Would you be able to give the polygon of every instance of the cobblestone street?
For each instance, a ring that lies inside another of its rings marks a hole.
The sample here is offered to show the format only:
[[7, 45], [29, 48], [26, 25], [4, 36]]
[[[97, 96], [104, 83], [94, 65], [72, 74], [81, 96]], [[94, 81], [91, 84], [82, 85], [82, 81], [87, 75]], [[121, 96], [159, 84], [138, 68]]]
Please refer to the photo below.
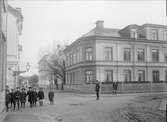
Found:
[[111, 111], [121, 107], [130, 101], [135, 98], [136, 95], [103, 95], [99, 101], [95, 100], [95, 99], [94, 95], [78, 95], [63, 93], [57, 93], [55, 99], [55, 104], [53, 105], [48, 104], [48, 101], [45, 101], [45, 105], [42, 107], [29, 108], [28, 106], [24, 109], [19, 110], [21, 111], [9, 112], [9, 113], [4, 120], [4, 122], [30, 122], [28, 121], [35, 122], [51, 122], [55, 121], [68, 122], [111, 122]]

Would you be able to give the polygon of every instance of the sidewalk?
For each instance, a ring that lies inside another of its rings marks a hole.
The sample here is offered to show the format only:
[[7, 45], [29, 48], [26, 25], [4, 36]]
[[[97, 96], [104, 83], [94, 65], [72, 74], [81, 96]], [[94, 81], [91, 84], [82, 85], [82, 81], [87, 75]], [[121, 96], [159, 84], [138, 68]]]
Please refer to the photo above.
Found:
[[4, 122], [3, 121], [7, 115], [8, 113], [4, 111], [2, 112], [0, 112], [0, 122]]
[[[167, 92], [151, 92], [153, 93], [149, 92], [145, 93], [144, 92], [142, 93], [122, 93], [114, 94], [110, 93], [100, 94], [101, 97], [114, 97], [118, 96], [116, 97], [121, 96], [132, 96], [145, 95], [160, 94], [167, 94]], [[58, 93], [62, 94], [66, 94], [78, 96], [83, 97], [96, 97], [96, 96], [95, 92], [94, 94], [90, 93], [81, 93], [75, 90], [73, 90], [69, 92], [65, 90], [57, 90], [56, 89], [55, 94], [60, 94]]]

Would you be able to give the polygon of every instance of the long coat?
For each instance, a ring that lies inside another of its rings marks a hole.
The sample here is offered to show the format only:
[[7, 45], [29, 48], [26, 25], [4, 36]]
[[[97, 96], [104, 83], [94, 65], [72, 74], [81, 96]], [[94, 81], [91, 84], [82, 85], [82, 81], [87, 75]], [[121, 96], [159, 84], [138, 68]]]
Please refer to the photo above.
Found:
[[17, 101], [20, 101], [21, 93], [20, 91], [15, 91], [14, 95], [14, 99]]
[[32, 102], [33, 100], [33, 91], [28, 90], [30, 91], [27, 92], [28, 98], [28, 102]]
[[52, 101], [53, 101], [54, 96], [54, 92], [52, 91], [51, 90], [48, 94], [49, 100]]
[[38, 94], [38, 96], [39, 100], [45, 99], [44, 98], [44, 92], [43, 91], [39, 91]]
[[26, 102], [26, 97], [27, 95], [25, 91], [22, 91], [20, 96], [20, 100], [22, 103]]
[[33, 91], [32, 95], [33, 93], [33, 101], [36, 102], [38, 97], [38, 93], [35, 91]]

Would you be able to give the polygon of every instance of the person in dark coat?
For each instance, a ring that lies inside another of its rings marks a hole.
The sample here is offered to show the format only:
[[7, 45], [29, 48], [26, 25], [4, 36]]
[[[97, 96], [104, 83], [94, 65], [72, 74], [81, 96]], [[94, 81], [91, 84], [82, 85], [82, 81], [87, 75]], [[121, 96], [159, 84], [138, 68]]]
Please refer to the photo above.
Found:
[[15, 98], [14, 93], [15, 93], [14, 89], [11, 89], [10, 95], [11, 99], [10, 104], [11, 109], [13, 107], [14, 110], [15, 108]]
[[96, 100], [99, 100], [99, 95], [100, 87], [100, 83], [97, 79], [96, 82], [95, 88], [96, 94]]
[[25, 91], [25, 88], [22, 88], [20, 99], [21, 104], [21, 108], [25, 108], [26, 98], [27, 95]]
[[118, 82], [113, 82], [113, 93], [116, 94], [117, 94]]
[[48, 97], [51, 105], [52, 104], [54, 103], [54, 91], [51, 89], [48, 94]]
[[35, 87], [34, 89], [33, 87], [33, 101], [32, 99], [33, 103], [33, 106], [36, 106], [36, 103], [38, 98], [38, 94]]
[[21, 95], [20, 88], [18, 86], [17, 89], [14, 94], [15, 100], [19, 111], [20, 103], [20, 99]]
[[29, 104], [30, 102], [30, 107], [34, 106], [33, 105], [33, 94], [32, 87], [29, 87], [29, 89], [27, 93], [28, 99]]
[[9, 105], [9, 104], [11, 100], [10, 94], [9, 90], [6, 90], [6, 99], [5, 100], [6, 110], [8, 113]]
[[41, 107], [43, 104], [44, 97], [44, 93], [41, 87], [40, 90], [38, 92], [39, 103]]

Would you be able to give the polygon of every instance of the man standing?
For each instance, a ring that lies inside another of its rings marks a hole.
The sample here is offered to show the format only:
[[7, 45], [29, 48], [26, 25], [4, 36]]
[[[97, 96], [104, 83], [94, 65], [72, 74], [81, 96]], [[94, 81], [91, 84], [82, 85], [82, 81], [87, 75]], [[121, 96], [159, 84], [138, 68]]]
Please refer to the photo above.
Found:
[[38, 98], [38, 94], [35, 87], [34, 89], [33, 87], [33, 92], [32, 90], [33, 94], [32, 92], [33, 96], [33, 106], [36, 106], [37, 98]]
[[51, 105], [52, 104], [54, 103], [54, 91], [51, 89], [53, 88], [51, 88], [48, 94], [48, 97]]
[[21, 102], [21, 109], [22, 107], [25, 108], [26, 98], [27, 95], [25, 91], [25, 88], [22, 88], [20, 100]]
[[17, 89], [14, 94], [15, 94], [14, 97], [15, 95], [15, 100], [18, 107], [18, 111], [19, 110], [20, 104], [20, 99], [21, 95], [20, 88], [18, 86]]
[[10, 104], [12, 105], [10, 106], [12, 109], [12, 106], [14, 110], [15, 108], [15, 97], [14, 92], [15, 94], [14, 89], [11, 89], [10, 95], [11, 99], [10, 103], [11, 102]]
[[29, 104], [30, 102], [30, 107], [32, 107], [33, 103], [33, 94], [32, 87], [29, 87], [29, 89], [27, 93], [28, 99]]
[[96, 94], [96, 100], [99, 100], [99, 95], [100, 87], [100, 83], [97, 79], [96, 82], [95, 88]]
[[44, 93], [42, 89], [43, 88], [40, 88], [38, 93], [39, 103], [41, 107], [43, 104], [44, 97]]
[[6, 90], [6, 98], [5, 102], [6, 106], [6, 110], [8, 113], [9, 105], [11, 99], [10, 95], [9, 90]]

